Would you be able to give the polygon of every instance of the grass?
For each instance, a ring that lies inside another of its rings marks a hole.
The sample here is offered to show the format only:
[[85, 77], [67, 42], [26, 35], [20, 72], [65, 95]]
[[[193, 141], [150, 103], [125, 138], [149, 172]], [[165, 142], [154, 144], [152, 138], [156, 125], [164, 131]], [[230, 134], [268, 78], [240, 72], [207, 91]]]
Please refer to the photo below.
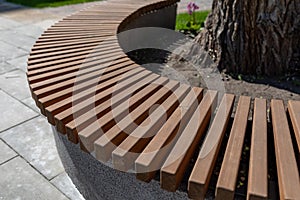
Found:
[[88, 2], [97, 1], [95, 0], [55, 0], [57, 1], [53, 0], [6, 0], [9, 2], [19, 4], [26, 6], [38, 8], [51, 7], [56, 7], [73, 4]]
[[[187, 23], [190, 21], [191, 17], [188, 13], [181, 13], [177, 15], [176, 22], [176, 30], [190, 30], [190, 27], [187, 26]], [[202, 27], [204, 26], [204, 23], [210, 11], [198, 11], [200, 12], [195, 12], [196, 25], [197, 24], [199, 25], [196, 27], [197, 31]]]

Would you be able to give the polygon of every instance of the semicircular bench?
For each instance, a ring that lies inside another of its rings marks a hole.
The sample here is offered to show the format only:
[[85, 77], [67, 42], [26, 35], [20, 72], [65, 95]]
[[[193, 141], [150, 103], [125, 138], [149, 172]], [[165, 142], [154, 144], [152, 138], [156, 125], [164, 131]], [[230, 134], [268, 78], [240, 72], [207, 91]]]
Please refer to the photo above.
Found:
[[[248, 199], [260, 199], [275, 198], [269, 188], [277, 189], [281, 199], [295, 199], [300, 197], [299, 172], [298, 168], [300, 143], [300, 101], [289, 101], [287, 114], [282, 100], [271, 100], [271, 113], [269, 114], [266, 99], [256, 99], [252, 101], [250, 97], [240, 96], [232, 119], [235, 95], [225, 93], [217, 104], [217, 91], [205, 91], [201, 88], [186, 85], [155, 74], [132, 61], [121, 47], [118, 34], [131, 29], [142, 27], [155, 27], [174, 28], [175, 24], [177, 0], [111, 0], [69, 16], [47, 29], [35, 43], [28, 60], [28, 80], [33, 98], [43, 114], [53, 126], [58, 148], [64, 167], [82, 194], [89, 199], [184, 199], [188, 198], [203, 199], [210, 185], [214, 186], [216, 199], [234, 199], [240, 182], [240, 169], [247, 169], [245, 193]], [[147, 184], [136, 180], [132, 174], [120, 172], [130, 170], [136, 174], [137, 179], [148, 182], [156, 178], [159, 170], [160, 187], [166, 190], [160, 190], [157, 180]], [[270, 164], [275, 170], [275, 186], [270, 187], [268, 177]], [[248, 160], [241, 161], [246, 148], [250, 148]], [[217, 180], [211, 181], [212, 173], [218, 172]], [[275, 151], [275, 160], [268, 157]], [[270, 114], [272, 127], [267, 125]], [[242, 168], [242, 162], [246, 162], [246, 168]], [[252, 121], [247, 119], [251, 115]]]

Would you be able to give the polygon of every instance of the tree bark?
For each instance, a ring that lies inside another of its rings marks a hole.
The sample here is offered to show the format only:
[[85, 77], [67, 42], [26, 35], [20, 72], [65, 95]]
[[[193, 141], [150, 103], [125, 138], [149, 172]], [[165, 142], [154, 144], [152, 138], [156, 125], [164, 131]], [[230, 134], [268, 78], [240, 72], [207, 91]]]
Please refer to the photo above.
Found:
[[[210, 55], [217, 65], [219, 69], [226, 69], [227, 72], [232, 72], [236, 74], [269, 75], [268, 76], [296, 73], [300, 72], [300, 0], [214, 0], [211, 14], [208, 16], [204, 30], [196, 38], [197, 44], [200, 44]], [[192, 46], [189, 54], [195, 54], [195, 50]]]

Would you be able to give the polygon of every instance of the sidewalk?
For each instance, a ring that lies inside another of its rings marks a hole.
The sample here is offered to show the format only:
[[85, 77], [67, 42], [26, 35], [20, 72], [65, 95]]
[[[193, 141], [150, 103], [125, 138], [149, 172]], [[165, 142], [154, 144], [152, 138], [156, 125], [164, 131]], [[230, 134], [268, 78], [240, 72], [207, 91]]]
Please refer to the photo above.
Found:
[[[84, 4], [60, 7], [58, 8], [34, 9], [28, 8], [7, 3], [2, 0], [0, 0], [0, 105], [1, 116], [0, 127], [0, 199], [54, 199], [58, 200], [63, 199], [70, 199], [79, 200], [83, 198], [72, 183], [68, 176], [65, 172], [57, 153], [53, 136], [49, 125], [46, 120], [40, 113], [31, 97], [26, 78], [26, 64], [29, 53], [32, 46], [43, 31], [52, 24], [66, 16], [84, 8], [102, 2], [95, 2]], [[197, 2], [201, 9], [205, 10], [210, 8], [211, 0], [206, 1], [202, 0]], [[185, 12], [187, 1], [185, 0], [180, 5], [178, 10]]]

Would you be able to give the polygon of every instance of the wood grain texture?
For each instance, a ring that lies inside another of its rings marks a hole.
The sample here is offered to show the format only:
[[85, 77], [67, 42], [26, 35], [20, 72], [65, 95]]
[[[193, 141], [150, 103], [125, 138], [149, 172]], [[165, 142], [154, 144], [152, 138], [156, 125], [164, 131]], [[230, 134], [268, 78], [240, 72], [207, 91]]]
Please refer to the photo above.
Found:
[[234, 199], [234, 196], [239, 167], [241, 158], [246, 131], [248, 120], [248, 115], [250, 107], [251, 99], [250, 97], [240, 96], [236, 113], [234, 119], [230, 134], [225, 153], [220, 171], [216, 188], [216, 200], [222, 200], [226, 195], [226, 199]]
[[283, 101], [279, 100], [271, 100], [271, 110], [273, 131], [274, 137], [274, 141], [276, 157], [277, 170], [279, 190], [280, 194], [280, 199], [298, 199], [300, 196], [300, 185], [299, 174], [296, 161], [293, 147], [290, 132], [288, 123], [284, 108]]
[[194, 166], [191, 174], [189, 178], [188, 187], [188, 194], [190, 198], [197, 199], [204, 199], [208, 186], [210, 179], [217, 157], [221, 144], [224, 135], [228, 124], [233, 105], [234, 95], [225, 94], [219, 106], [216, 114], [205, 139], [202, 145], [196, 162]]
[[268, 199], [268, 162], [267, 153], [268, 155], [267, 148], [268, 144], [267, 139], [267, 109], [266, 100], [256, 98], [254, 104], [254, 111], [253, 118], [252, 133], [250, 153], [249, 169], [248, 182], [247, 199], [249, 200]]
[[206, 127], [208, 126], [212, 111], [212, 106], [216, 98], [217, 93], [212, 91], [208, 91], [205, 95], [203, 99], [195, 111], [189, 122], [170, 153], [162, 168], [160, 172], [160, 177], [161, 187], [166, 190], [171, 191], [176, 191], [182, 179], [189, 162], [195, 151], [203, 134], [204, 134]]
[[147, 145], [143, 151], [139, 156], [135, 162], [135, 170], [137, 174], [137, 179], [148, 182], [154, 178], [155, 174], [162, 166], [171, 150], [189, 121], [193, 113], [196, 109], [203, 96], [203, 90], [200, 88], [193, 88], [187, 96], [177, 108], [174, 112], [154, 137]]

